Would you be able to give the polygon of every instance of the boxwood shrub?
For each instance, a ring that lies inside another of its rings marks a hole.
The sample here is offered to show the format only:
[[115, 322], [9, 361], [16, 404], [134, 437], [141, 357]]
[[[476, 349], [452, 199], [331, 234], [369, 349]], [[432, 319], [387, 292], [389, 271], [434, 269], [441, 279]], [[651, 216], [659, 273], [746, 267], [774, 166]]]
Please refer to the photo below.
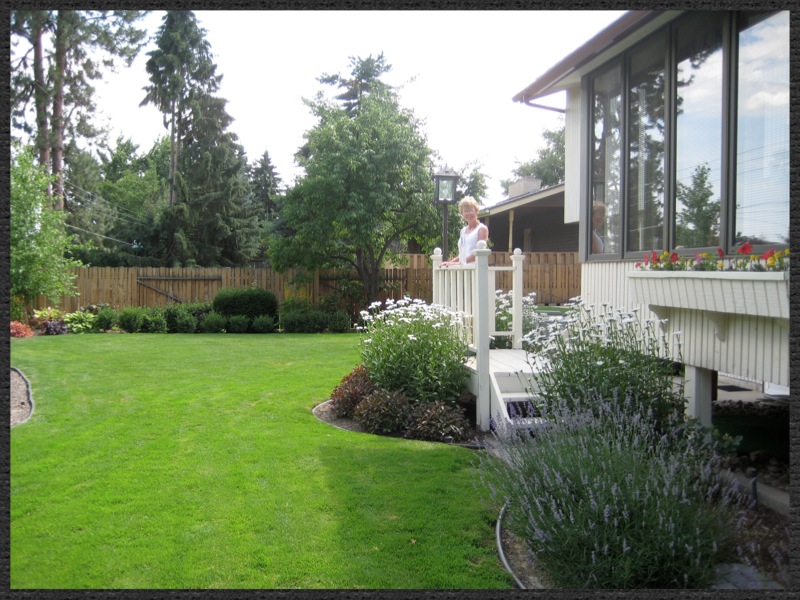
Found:
[[249, 330], [250, 320], [246, 315], [234, 315], [229, 317], [226, 331], [229, 333], [245, 333]]
[[267, 315], [262, 315], [253, 319], [251, 329], [256, 333], [271, 333], [275, 332], [277, 328], [275, 323], [275, 319]]
[[141, 330], [145, 316], [145, 310], [139, 307], [125, 307], [119, 314], [118, 319], [119, 327], [129, 333], [136, 333]]
[[205, 318], [200, 325], [200, 330], [205, 333], [221, 333], [225, 331], [228, 319], [223, 315], [214, 311], [210, 311], [205, 317]]
[[278, 311], [278, 303], [274, 294], [270, 291], [256, 288], [224, 288], [217, 293], [212, 303], [213, 310], [222, 315], [228, 317], [243, 315], [251, 320], [261, 315], [276, 316]]

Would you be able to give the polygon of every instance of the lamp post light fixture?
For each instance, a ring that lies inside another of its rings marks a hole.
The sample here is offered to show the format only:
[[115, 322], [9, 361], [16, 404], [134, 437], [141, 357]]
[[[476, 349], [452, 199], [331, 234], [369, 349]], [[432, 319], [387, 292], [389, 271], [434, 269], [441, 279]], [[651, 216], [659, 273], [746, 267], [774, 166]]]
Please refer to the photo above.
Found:
[[456, 188], [459, 177], [458, 173], [454, 172], [448, 165], [444, 169], [433, 176], [435, 184], [435, 204], [443, 206], [443, 257], [445, 261], [449, 260], [448, 249], [448, 214], [449, 210], [448, 205], [455, 202], [456, 192]]

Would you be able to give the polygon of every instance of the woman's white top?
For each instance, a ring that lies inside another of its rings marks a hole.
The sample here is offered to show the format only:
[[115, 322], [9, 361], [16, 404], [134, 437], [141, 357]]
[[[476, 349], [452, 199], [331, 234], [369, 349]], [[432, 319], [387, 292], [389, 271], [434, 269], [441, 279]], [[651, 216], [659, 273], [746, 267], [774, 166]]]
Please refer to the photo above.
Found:
[[460, 264], [465, 265], [467, 264], [467, 258], [473, 254], [477, 246], [478, 240], [478, 234], [481, 229], [488, 227], [482, 223], [481, 223], [471, 232], [467, 233], [468, 225], [461, 229], [458, 243], [459, 255], [459, 260]]

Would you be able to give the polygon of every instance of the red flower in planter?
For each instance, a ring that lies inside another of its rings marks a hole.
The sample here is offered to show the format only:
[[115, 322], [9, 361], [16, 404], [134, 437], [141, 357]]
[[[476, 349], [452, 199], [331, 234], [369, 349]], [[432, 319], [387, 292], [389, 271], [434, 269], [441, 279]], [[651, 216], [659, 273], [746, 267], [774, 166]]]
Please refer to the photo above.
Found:
[[762, 257], [763, 260], [767, 260], [775, 255], [775, 252], [774, 248], [773, 248], [764, 253]]
[[659, 262], [659, 258], [657, 253], [656, 251], [652, 251], [651, 260], [652, 264], [653, 262], [654, 264]]
[[670, 261], [671, 263], [675, 263], [679, 261], [680, 258], [678, 254], [674, 252], [670, 255]]
[[748, 242], [744, 242], [736, 251], [740, 254], [745, 255], [749, 254], [752, 250], [752, 245]]
[[725, 254], [723, 250], [722, 249], [718, 247], [716, 252], [720, 258], [724, 258]]

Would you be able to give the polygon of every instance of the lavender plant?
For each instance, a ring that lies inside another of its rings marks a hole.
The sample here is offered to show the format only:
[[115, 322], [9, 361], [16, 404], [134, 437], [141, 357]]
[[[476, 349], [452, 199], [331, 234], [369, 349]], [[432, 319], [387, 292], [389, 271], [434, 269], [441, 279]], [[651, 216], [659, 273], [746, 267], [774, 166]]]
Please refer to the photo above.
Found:
[[708, 434], [682, 424], [658, 433], [653, 412], [635, 410], [636, 403], [631, 397], [609, 401], [596, 398], [586, 403], [556, 402], [544, 409], [549, 424], [534, 436], [498, 436], [497, 455], [484, 455], [479, 461], [485, 487], [496, 506], [509, 501], [507, 525], [523, 538], [556, 588], [696, 588], [708, 585], [718, 558], [733, 530], [733, 508], [740, 499], [734, 483], [719, 470], [720, 458]]
[[548, 403], [562, 399], [580, 402], [595, 395], [605, 398], [632, 396], [637, 402], [634, 408], [638, 411], [653, 408], [660, 421], [674, 414], [683, 414], [685, 406], [683, 375], [675, 373], [674, 365], [680, 363], [680, 338], [676, 339], [677, 353], [673, 357], [669, 337], [660, 330], [659, 322], [647, 320], [642, 323], [635, 310], [628, 312], [604, 305], [598, 310], [577, 298], [569, 304], [570, 309], [564, 316], [551, 319], [548, 326], [531, 330], [524, 339], [524, 346], [541, 367], [534, 374], [541, 395]]
[[405, 298], [399, 301], [387, 300], [385, 308], [381, 311], [379, 302], [372, 303], [369, 310], [361, 311], [363, 321], [361, 345], [362, 362], [368, 371], [371, 379], [376, 385], [390, 392], [401, 392], [410, 398], [412, 402], [431, 402], [436, 400], [455, 402], [464, 390], [468, 374], [463, 365], [466, 359], [467, 347], [463, 322], [458, 314], [436, 305], [428, 305], [421, 300]]

